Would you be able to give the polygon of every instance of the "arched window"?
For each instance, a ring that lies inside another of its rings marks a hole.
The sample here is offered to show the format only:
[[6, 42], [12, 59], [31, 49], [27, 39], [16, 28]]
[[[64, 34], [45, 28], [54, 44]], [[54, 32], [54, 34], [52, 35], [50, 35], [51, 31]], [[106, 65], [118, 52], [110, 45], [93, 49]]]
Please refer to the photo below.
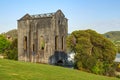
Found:
[[42, 35], [40, 38], [40, 49], [43, 50], [44, 50], [45, 46], [45, 41]]
[[33, 53], [35, 50], [35, 45], [33, 43]]
[[60, 20], [58, 20], [58, 24], [60, 24]]
[[24, 42], [23, 40], [24, 50], [27, 50], [27, 36], [24, 36]]
[[61, 41], [62, 45], [62, 51], [64, 48], [64, 36], [62, 36], [62, 43]]
[[55, 50], [59, 49], [58, 48], [58, 36], [55, 36]]

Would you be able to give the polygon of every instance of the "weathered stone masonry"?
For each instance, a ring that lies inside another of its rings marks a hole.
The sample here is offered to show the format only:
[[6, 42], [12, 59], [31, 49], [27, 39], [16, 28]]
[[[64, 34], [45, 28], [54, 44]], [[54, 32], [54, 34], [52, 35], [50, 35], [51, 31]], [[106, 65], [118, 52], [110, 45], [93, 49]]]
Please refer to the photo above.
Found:
[[68, 30], [68, 25], [67, 20], [61, 10], [56, 11], [58, 12], [52, 13], [43, 14], [35, 15], [31, 15], [27, 14], [20, 19], [18, 21], [18, 59], [19, 61], [34, 62], [47, 63], [54, 64], [58, 62], [58, 61], [62, 61], [64, 62], [66, 58], [66, 38]]

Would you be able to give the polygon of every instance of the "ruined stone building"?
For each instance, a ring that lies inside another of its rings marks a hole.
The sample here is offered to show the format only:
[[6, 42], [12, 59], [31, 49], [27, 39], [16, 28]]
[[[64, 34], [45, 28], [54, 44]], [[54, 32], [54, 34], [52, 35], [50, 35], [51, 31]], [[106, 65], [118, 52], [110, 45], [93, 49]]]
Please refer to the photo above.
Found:
[[61, 10], [59, 10], [54, 13], [48, 13], [44, 14], [32, 15], [27, 14], [20, 19], [18, 21], [18, 60], [21, 61], [36, 62], [45, 63], [54, 64], [60, 61], [64, 62], [66, 58], [66, 37], [68, 33], [68, 25], [67, 20]]

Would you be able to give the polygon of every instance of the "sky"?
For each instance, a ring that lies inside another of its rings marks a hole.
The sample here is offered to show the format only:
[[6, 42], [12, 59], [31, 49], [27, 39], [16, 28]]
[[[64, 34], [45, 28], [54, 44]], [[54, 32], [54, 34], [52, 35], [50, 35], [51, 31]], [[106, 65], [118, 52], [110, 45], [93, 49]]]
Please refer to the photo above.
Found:
[[91, 29], [96, 31], [99, 33], [105, 33], [109, 31], [120, 31], [120, 0], [1, 0], [0, 3], [0, 33], [6, 32], [13, 29], [17, 29], [17, 20], [18, 20], [22, 17], [27, 13], [31, 15], [44, 13], [48, 13], [55, 12], [59, 9], [61, 9], [65, 16], [68, 20], [68, 33], [70, 33], [75, 30], [80, 30]]

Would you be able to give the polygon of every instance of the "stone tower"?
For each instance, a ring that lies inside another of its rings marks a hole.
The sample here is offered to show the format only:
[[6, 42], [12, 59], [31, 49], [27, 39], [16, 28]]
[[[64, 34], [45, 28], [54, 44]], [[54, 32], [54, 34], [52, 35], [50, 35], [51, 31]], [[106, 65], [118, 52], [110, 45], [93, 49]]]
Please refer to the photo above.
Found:
[[56, 64], [57, 62], [62, 61], [64, 63], [66, 59], [66, 37], [68, 33], [68, 25], [67, 21], [68, 21], [65, 17], [61, 10], [59, 10], [54, 13], [48, 13], [44, 14], [32, 15], [27, 14], [20, 19], [18, 21], [18, 60], [21, 61], [36, 62], [52, 64]]

